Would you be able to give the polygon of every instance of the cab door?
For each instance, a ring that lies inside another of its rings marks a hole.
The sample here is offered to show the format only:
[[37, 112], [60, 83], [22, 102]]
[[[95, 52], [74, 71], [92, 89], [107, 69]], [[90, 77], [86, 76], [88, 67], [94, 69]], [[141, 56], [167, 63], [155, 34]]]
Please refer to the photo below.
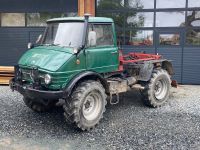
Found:
[[96, 33], [97, 40], [96, 41], [96, 45], [94, 46], [87, 46], [86, 50], [86, 62], [87, 70], [90, 70], [101, 73], [106, 72], [110, 72], [118, 70], [119, 61], [118, 58], [118, 48], [115, 43], [114, 40], [114, 29], [112, 23], [108, 24], [89, 24], [89, 28], [88, 32], [91, 31], [95, 31]]

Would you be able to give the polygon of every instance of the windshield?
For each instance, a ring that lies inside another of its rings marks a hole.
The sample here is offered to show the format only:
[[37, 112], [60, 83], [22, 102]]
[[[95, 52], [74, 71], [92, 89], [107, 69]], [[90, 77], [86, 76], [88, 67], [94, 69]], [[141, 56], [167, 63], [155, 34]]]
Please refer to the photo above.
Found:
[[56, 45], [66, 47], [80, 47], [82, 43], [82, 38], [83, 34], [84, 24], [83, 22], [65, 22], [63, 23], [49, 23], [46, 29], [43, 42], [42, 43], [42, 44], [51, 45]]

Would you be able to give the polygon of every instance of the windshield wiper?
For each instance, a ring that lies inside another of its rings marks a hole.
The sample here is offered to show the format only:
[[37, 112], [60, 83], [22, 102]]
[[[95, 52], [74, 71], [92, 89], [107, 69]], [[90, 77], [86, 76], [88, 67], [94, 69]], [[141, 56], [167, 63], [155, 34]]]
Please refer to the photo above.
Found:
[[70, 48], [71, 46], [71, 40], [68, 45]]

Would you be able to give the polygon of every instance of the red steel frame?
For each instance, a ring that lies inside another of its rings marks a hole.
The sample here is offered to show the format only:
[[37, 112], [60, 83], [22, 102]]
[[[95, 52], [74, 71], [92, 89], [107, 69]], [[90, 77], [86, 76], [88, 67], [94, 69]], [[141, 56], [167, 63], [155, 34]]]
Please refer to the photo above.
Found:
[[119, 63], [120, 61], [119, 71], [123, 71], [123, 65], [126, 64], [131, 63], [135, 63], [145, 61], [153, 60], [157, 60], [161, 59], [162, 56], [160, 55], [151, 54], [139, 53], [130, 53], [126, 55], [123, 55], [121, 51], [119, 51]]
[[[158, 60], [162, 58], [162, 56], [160, 55], [149, 54], [139, 53], [130, 53], [126, 55], [122, 55], [122, 51], [120, 49], [119, 54], [119, 60], [120, 64], [118, 70], [118, 71], [122, 72], [124, 70], [123, 67], [124, 64], [133, 63], [141, 62], [143, 61]], [[178, 84], [176, 80], [172, 80], [171, 84], [173, 88], [174, 87], [177, 88], [178, 86]]]

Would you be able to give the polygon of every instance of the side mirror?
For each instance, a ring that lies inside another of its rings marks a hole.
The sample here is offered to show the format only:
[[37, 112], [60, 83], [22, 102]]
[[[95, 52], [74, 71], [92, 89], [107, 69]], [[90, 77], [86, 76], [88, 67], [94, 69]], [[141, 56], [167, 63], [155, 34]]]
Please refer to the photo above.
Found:
[[90, 31], [88, 35], [88, 45], [91, 46], [96, 46], [97, 35], [95, 31]]
[[36, 44], [43, 42], [42, 41], [42, 35], [41, 33], [38, 37], [37, 41], [36, 39]]
[[[42, 34], [40, 34], [37, 39], [35, 43], [36, 45], [41, 43], [42, 41]], [[27, 49], [31, 49], [34, 48], [34, 44], [30, 43], [29, 42], [27, 46], [29, 48]]]
[[31, 49], [35, 46], [31, 43], [28, 43], [27, 46], [28, 49]]

